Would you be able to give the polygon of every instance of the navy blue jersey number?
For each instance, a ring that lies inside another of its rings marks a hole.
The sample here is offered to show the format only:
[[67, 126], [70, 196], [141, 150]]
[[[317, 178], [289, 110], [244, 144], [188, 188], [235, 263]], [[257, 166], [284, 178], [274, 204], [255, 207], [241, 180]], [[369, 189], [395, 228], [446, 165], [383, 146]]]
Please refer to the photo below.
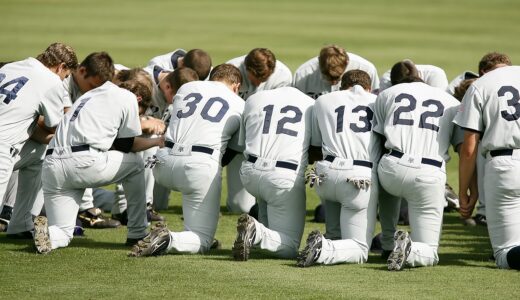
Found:
[[70, 122], [73, 122], [78, 116], [80, 111], [91, 98], [89, 97], [90, 98], [86, 98], [82, 99], [80, 103], [73, 113], [70, 119]]
[[[5, 99], [2, 101], [6, 104], [8, 104], [12, 101], [15, 100], [20, 89], [27, 83], [29, 79], [25, 76], [21, 76], [21, 77], [16, 78], [4, 83], [0, 87], [0, 95], [5, 95]], [[0, 73], [0, 84], [5, 79], [6, 75], [2, 73]]]
[[[296, 137], [298, 132], [284, 127], [288, 123], [294, 124], [300, 122], [303, 114], [299, 108], [294, 106], [289, 105], [280, 109], [280, 113], [289, 114], [289, 116], [285, 116], [277, 122], [276, 134], [284, 134]], [[269, 134], [272, 118], [274, 107], [274, 105], [269, 105], [263, 108], [263, 110], [266, 113], [264, 119], [264, 126], [263, 124], [262, 134]]]
[[502, 110], [501, 113], [502, 118], [503, 118], [508, 121], [515, 121], [519, 119], [520, 117], [520, 102], [519, 104], [520, 96], [519, 92], [515, 87], [511, 86], [502, 86], [498, 91], [498, 96], [501, 97], [505, 96], [508, 92], [509, 94], [510, 92], [511, 98], [507, 100], [507, 105], [513, 107], [515, 111], [512, 115], [506, 110]]
[[[418, 127], [431, 130], [438, 132], [440, 128], [436, 125], [428, 122], [428, 118], [439, 118], [443, 116], [444, 110], [444, 106], [439, 100], [429, 99], [422, 102], [422, 107], [429, 108], [433, 106], [436, 109], [432, 111], [426, 111], [421, 114], [419, 123]], [[417, 99], [411, 95], [404, 93], [397, 95], [394, 101], [399, 104], [403, 99], [408, 99], [408, 106], [404, 105], [397, 108], [394, 112], [394, 116], [393, 125], [406, 125], [410, 126], [414, 125], [414, 120], [402, 117], [400, 114], [415, 111], [417, 103]]]
[[[365, 126], [359, 127], [357, 122], [349, 124], [349, 127], [353, 132], [360, 133], [371, 131], [372, 127], [373, 111], [369, 107], [360, 105], [351, 110], [353, 114], [360, 112], [365, 112], [365, 115], [359, 115], [358, 122], [363, 122]], [[341, 106], [335, 109], [335, 111], [337, 114], [336, 133], [340, 133], [343, 132], [344, 120], [345, 106]]]
[[[209, 121], [213, 123], [217, 123], [221, 121], [224, 116], [229, 109], [229, 103], [225, 99], [218, 97], [211, 97], [205, 104], [200, 113], [203, 119]], [[189, 109], [185, 111], [180, 110], [176, 112], [179, 119], [190, 117], [194, 114], [198, 104], [203, 98], [202, 94], [196, 93], [189, 93], [182, 101], [188, 101], [185, 106]], [[219, 109], [214, 115], [210, 115], [210, 111], [214, 105], [220, 105]]]

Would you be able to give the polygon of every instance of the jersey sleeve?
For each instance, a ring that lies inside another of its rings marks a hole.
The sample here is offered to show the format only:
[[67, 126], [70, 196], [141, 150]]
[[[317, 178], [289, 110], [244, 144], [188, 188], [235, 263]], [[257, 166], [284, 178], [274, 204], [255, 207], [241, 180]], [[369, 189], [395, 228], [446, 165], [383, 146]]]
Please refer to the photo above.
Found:
[[132, 94], [128, 94], [125, 100], [126, 104], [122, 119], [120, 129], [119, 127], [117, 138], [123, 138], [134, 137], [138, 136], [142, 134], [139, 116], [138, 104], [136, 97]]
[[465, 129], [473, 130], [474, 131], [483, 132], [484, 128], [482, 114], [482, 109], [483, 105], [482, 98], [478, 89], [477, 90], [473, 84], [467, 91], [463, 99], [458, 112], [455, 118], [454, 123]]
[[322, 137], [320, 129], [318, 119], [319, 109], [316, 104], [313, 108], [311, 120], [311, 145], [313, 146], [322, 147]]
[[453, 129], [452, 137], [451, 140], [451, 144], [456, 152], [458, 152], [457, 149], [457, 147], [463, 143], [464, 139], [464, 131], [460, 126], [456, 125], [455, 125]]
[[44, 116], [45, 120], [45, 125], [48, 127], [53, 127], [57, 126], [61, 119], [63, 115], [64, 104], [66, 91], [61, 83], [57, 84], [54, 84], [51, 88], [47, 90], [43, 96], [43, 101], [42, 101], [40, 114]]
[[237, 130], [231, 137], [227, 145], [227, 147], [235, 151], [239, 152], [243, 152], [245, 148], [245, 142], [242, 141], [242, 137], [244, 130], [245, 132], [244, 127], [242, 119], [240, 115], [239, 116], [238, 114], [236, 119], [239, 125]]
[[384, 127], [385, 105], [384, 107], [385, 102], [386, 92], [385, 94], [381, 94], [377, 96], [374, 107], [373, 131], [382, 135], [384, 135]]

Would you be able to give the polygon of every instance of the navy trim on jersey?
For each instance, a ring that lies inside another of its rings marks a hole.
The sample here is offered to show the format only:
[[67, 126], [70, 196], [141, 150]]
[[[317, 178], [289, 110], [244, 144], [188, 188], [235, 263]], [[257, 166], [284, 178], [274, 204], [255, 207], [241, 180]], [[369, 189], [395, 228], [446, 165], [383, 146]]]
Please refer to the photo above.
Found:
[[171, 57], [171, 62], [174, 70], [177, 69], [178, 65], [178, 59], [184, 57], [186, 54], [187, 53], [183, 50], [178, 50], [174, 52]]
[[[362, 166], [366, 167], [371, 168], [373, 167], [373, 163], [369, 161], [361, 160], [353, 160], [353, 165]], [[324, 160], [325, 160], [332, 163], [334, 161], [336, 157], [335, 157], [331, 155], [327, 155]]]
[[159, 75], [164, 69], [157, 65], [156, 64], [153, 68], [153, 76], [155, 84], [159, 84]]
[[[276, 161], [275, 167], [290, 169], [296, 171], [298, 167], [298, 165], [293, 163], [282, 161]], [[249, 155], [247, 161], [253, 163], [255, 163], [257, 160], [259, 158], [253, 155]]]
[[460, 126], [458, 126], [464, 130], [472, 132], [481, 134], [482, 136], [482, 132], [477, 130], [465, 127]]

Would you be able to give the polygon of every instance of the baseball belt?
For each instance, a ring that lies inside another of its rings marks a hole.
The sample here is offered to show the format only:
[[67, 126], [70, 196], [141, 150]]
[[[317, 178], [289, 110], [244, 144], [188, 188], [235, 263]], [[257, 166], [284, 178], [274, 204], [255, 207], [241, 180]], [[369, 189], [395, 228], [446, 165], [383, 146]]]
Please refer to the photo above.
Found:
[[[426, 158], [422, 158], [421, 161], [422, 164], [425, 164], [434, 166], [440, 168], [442, 167], [442, 161], [438, 161], [433, 159]], [[401, 152], [393, 149], [389, 152], [389, 155], [399, 158], [400, 158], [405, 154]]]
[[[298, 165], [296, 164], [284, 161], [276, 161], [276, 162], [275, 166], [281, 168], [289, 169], [297, 171]], [[255, 163], [257, 160], [259, 158], [253, 155], [248, 155], [247, 161], [253, 163]]]
[[[353, 160], [353, 165], [362, 166], [366, 167], [371, 168], [373, 167], [373, 163], [369, 161], [361, 160]], [[336, 158], [336, 157], [331, 155], [327, 155], [324, 160], [332, 163]]]
[[[199, 146], [193, 145], [191, 149], [192, 152], [198, 152], [205, 153], [211, 155], [212, 155], [214, 151], [214, 149], [207, 147], [203, 146]], [[174, 142], [169, 141], [165, 141], [165, 146], [169, 148], [173, 148], [175, 144]]]
[[[71, 152], [75, 152], [88, 151], [90, 148], [90, 146], [86, 144], [85, 145], [71, 146]], [[51, 155], [54, 151], [54, 149], [52, 148], [46, 150], [46, 156]]]
[[491, 157], [502, 156], [511, 156], [513, 153], [513, 149], [501, 149], [499, 150], [495, 150], [489, 151], [489, 153]]

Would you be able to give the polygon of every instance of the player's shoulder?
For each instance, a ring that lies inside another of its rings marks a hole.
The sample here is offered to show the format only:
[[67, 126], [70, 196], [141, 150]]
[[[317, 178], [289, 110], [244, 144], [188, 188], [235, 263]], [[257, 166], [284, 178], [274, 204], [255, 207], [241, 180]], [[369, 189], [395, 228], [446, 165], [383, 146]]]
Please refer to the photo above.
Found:
[[276, 60], [275, 73], [277, 73], [288, 74], [292, 76], [292, 73], [288, 66], [281, 61], [280, 60]]
[[238, 68], [239, 67], [244, 64], [245, 59], [246, 55], [243, 55], [229, 60], [225, 63], [233, 65]]
[[349, 52], [347, 52], [347, 54], [349, 58], [349, 63], [353, 62], [357, 63], [361, 65], [364, 65], [368, 67], [373, 68], [375, 69], [375, 65], [367, 59], [359, 55]]
[[506, 67], [501, 67], [486, 73], [475, 81], [472, 85], [478, 88], [489, 86], [496, 86], [501, 85], [507, 82], [513, 82], [517, 83], [520, 82], [520, 66], [504, 66]]
[[423, 79], [429, 75], [446, 76], [445, 73], [445, 71], [440, 67], [433, 65], [416, 65], [416, 67], [418, 71]]
[[312, 74], [318, 71], [319, 71], [319, 61], [317, 56], [308, 60], [298, 67], [295, 72], [295, 76], [298, 75], [302, 76]]

